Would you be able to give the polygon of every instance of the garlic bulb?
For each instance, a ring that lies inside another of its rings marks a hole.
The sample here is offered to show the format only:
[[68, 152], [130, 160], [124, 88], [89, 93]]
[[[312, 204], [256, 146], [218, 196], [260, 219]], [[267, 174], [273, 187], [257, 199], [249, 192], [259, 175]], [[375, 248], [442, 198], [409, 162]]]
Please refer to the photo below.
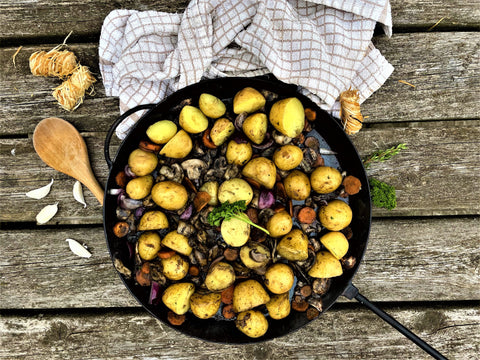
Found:
[[26, 196], [35, 199], [41, 199], [48, 195], [48, 193], [49, 193], [54, 180], [52, 179], [50, 183], [44, 186], [37, 189], [32, 190], [26, 193]]
[[38, 224], [44, 224], [54, 217], [58, 210], [58, 202], [54, 204], [45, 206], [36, 216], [36, 220]]
[[92, 254], [81, 244], [77, 241], [73, 239], [67, 238], [66, 240], [68, 243], [70, 248], [73, 253], [80, 257], [89, 258]]
[[84, 205], [84, 208], [88, 207], [84, 199], [82, 187], [81, 183], [77, 180], [74, 185], [73, 188], [73, 193], [74, 199], [83, 205]]

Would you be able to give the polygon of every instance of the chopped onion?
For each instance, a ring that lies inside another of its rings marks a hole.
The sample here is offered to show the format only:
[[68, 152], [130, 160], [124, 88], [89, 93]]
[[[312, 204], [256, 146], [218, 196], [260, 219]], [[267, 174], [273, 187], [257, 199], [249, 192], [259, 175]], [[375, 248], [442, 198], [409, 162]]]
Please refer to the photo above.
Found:
[[180, 215], [180, 219], [183, 220], [189, 220], [193, 213], [193, 206], [192, 204], [186, 208], [184, 212]]
[[115, 188], [113, 189], [109, 189], [108, 192], [109, 195], [118, 195], [125, 191], [124, 190], [120, 188], [116, 189]]
[[151, 284], [150, 294], [148, 302], [148, 304], [153, 305], [151, 304], [155, 305], [158, 303], [158, 299], [160, 294], [160, 286], [158, 282], [154, 281], [152, 281]]
[[130, 210], [134, 210], [143, 205], [143, 203], [141, 200], [137, 200], [133, 199], [127, 197], [125, 193], [121, 193], [117, 198], [117, 202], [120, 207], [124, 209]]
[[264, 209], [269, 208], [275, 204], [275, 198], [273, 192], [264, 190], [263, 192], [262, 190], [259, 196], [258, 208], [260, 209]]
[[258, 145], [254, 143], [252, 143], [252, 147], [257, 149], [262, 150], [270, 148], [273, 145], [274, 141], [273, 136], [272, 138], [268, 132], [263, 142], [262, 143]]
[[145, 212], [145, 207], [143, 206], [139, 206], [141, 207], [136, 208], [135, 212], [135, 216], [136, 218], [140, 218]]
[[125, 175], [130, 178], [135, 178], [136, 176], [131, 169], [129, 165], [126, 165], [124, 169]]

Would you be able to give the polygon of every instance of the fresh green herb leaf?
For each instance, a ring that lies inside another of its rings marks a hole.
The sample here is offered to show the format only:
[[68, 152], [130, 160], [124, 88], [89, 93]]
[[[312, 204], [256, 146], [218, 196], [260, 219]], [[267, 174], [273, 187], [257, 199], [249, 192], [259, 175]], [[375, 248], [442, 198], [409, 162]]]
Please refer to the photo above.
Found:
[[369, 180], [371, 195], [372, 202], [374, 206], [381, 208], [385, 208], [389, 210], [393, 210], [397, 205], [397, 201], [394, 187], [374, 178], [370, 178]]
[[396, 155], [402, 150], [407, 149], [407, 145], [403, 143], [401, 143], [397, 145], [385, 150], [380, 150], [375, 152], [363, 160], [364, 167], [367, 169], [369, 168], [372, 162], [381, 162], [389, 159]]

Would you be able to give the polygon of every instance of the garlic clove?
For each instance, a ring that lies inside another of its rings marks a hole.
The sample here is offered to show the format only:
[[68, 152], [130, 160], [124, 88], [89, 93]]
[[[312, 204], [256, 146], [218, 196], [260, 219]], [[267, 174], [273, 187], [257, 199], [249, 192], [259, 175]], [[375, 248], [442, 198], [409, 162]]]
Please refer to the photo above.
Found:
[[84, 205], [84, 208], [88, 207], [84, 199], [82, 187], [81, 183], [77, 180], [74, 185], [73, 188], [73, 193], [74, 199], [83, 205]]
[[88, 258], [92, 256], [92, 254], [81, 244], [77, 241], [73, 239], [67, 238], [66, 241], [67, 241], [72, 252], [76, 255], [80, 257]]
[[49, 193], [54, 180], [52, 179], [50, 183], [44, 186], [37, 189], [32, 190], [26, 193], [26, 196], [30, 198], [37, 199], [41, 199], [48, 195], [48, 193]]
[[36, 216], [36, 220], [38, 224], [44, 224], [54, 217], [58, 210], [58, 201], [57, 203], [50, 205], [45, 206]]

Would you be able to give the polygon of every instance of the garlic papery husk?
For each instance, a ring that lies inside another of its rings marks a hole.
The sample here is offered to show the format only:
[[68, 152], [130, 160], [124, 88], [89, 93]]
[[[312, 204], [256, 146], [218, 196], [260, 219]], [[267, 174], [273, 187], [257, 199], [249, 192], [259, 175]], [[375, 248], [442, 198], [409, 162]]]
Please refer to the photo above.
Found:
[[73, 195], [76, 201], [77, 201], [83, 205], [84, 205], [84, 208], [88, 207], [84, 199], [82, 187], [81, 183], [77, 180], [74, 185], [73, 188]]
[[54, 204], [45, 206], [36, 216], [36, 220], [38, 224], [44, 224], [54, 217], [58, 210], [58, 202]]
[[41, 199], [48, 195], [49, 192], [54, 181], [52, 177], [52, 181], [48, 184], [44, 186], [37, 189], [32, 190], [26, 193], [26, 196], [35, 199]]
[[80, 257], [88, 258], [92, 256], [92, 254], [81, 244], [77, 241], [73, 239], [67, 238], [66, 240], [68, 243], [70, 248], [73, 253]]

